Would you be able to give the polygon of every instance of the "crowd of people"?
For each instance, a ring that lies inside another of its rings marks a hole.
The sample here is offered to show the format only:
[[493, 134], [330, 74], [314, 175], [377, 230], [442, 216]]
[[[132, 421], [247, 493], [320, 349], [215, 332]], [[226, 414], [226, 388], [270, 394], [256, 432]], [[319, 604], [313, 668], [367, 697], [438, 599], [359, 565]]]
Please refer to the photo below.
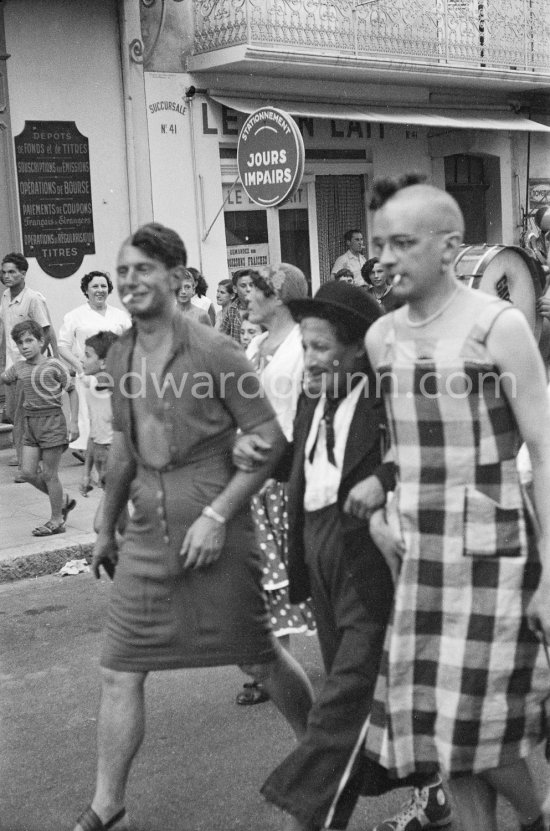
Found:
[[[545, 367], [524, 316], [507, 301], [467, 288], [455, 278], [454, 263], [465, 229], [459, 206], [449, 194], [412, 177], [375, 184], [372, 198], [374, 258], [365, 258], [361, 231], [346, 234], [347, 251], [312, 298], [303, 272], [286, 262], [237, 272], [217, 285], [218, 312], [207, 296], [204, 277], [188, 267], [185, 245], [176, 232], [155, 222], [143, 226], [122, 243], [116, 266], [116, 284], [125, 312], [106, 303], [114, 286], [106, 272], [92, 272], [81, 280], [87, 303], [67, 314], [56, 339], [43, 295], [25, 287], [26, 261], [16, 253], [3, 258], [0, 312], [6, 341], [6, 411], [13, 422], [19, 477], [49, 496], [52, 516], [32, 533], [61, 534], [77, 500], [63, 490], [57, 468], [67, 445], [84, 460], [81, 493], [85, 496], [95, 477], [105, 493], [94, 523], [97, 534], [91, 569], [112, 579], [102, 651], [96, 788], [74, 831], [121, 831], [129, 827], [125, 804], [126, 782], [145, 733], [145, 680], [150, 671], [237, 664], [249, 678], [236, 700], [245, 706], [270, 700], [293, 730], [297, 741], [262, 785], [263, 796], [281, 810], [281, 831], [345, 829], [359, 798], [409, 785], [411, 793], [401, 811], [376, 826], [375, 831], [413, 831], [450, 825], [455, 811], [464, 831], [497, 831], [497, 795], [509, 800], [524, 831], [546, 831], [544, 812], [527, 763], [537, 746], [549, 738], [546, 716], [550, 677], [545, 651], [550, 635], [550, 410]], [[291, 649], [289, 636], [298, 632], [317, 633], [325, 673], [317, 696]], [[530, 456], [531, 494], [520, 483], [516, 460], [521, 442]], [[62, 412], [65, 392], [70, 396], [70, 425]]]

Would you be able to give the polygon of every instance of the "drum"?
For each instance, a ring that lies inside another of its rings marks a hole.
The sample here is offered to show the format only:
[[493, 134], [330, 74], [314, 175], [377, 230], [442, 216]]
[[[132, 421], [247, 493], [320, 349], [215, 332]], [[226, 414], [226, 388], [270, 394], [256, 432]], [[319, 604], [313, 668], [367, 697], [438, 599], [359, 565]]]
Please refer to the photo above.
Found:
[[514, 304], [524, 313], [538, 342], [542, 328], [542, 317], [537, 313], [536, 304], [544, 289], [546, 277], [544, 270], [540, 263], [520, 247], [500, 245], [462, 245], [455, 261], [456, 276], [472, 288], [481, 290]]

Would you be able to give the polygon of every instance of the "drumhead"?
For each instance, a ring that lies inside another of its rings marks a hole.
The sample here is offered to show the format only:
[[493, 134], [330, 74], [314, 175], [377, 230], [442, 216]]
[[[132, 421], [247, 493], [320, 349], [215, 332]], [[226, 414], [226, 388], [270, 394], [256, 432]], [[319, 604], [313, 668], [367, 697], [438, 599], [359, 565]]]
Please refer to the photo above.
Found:
[[481, 290], [514, 304], [523, 312], [535, 336], [539, 340], [543, 321], [537, 311], [536, 304], [543, 291], [545, 280], [544, 271], [538, 262], [520, 247], [499, 245], [487, 246], [472, 246], [462, 245], [455, 262], [456, 275], [472, 288]]

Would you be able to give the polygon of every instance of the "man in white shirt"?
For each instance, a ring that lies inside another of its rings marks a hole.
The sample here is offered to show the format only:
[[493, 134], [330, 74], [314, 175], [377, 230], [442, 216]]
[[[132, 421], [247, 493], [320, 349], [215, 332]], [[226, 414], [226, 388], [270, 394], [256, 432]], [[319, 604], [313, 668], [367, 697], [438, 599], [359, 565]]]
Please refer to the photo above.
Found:
[[[42, 328], [45, 336], [44, 349], [51, 343], [56, 354], [55, 338], [52, 339], [53, 332], [46, 303], [42, 294], [26, 286], [25, 281], [28, 265], [26, 258], [21, 253], [9, 253], [2, 259], [2, 282], [6, 288], [0, 299], [0, 319], [3, 331], [3, 344], [5, 351], [5, 364], [0, 370], [7, 369], [22, 358], [10, 333], [15, 325], [27, 319], [35, 320]], [[19, 464], [23, 430], [22, 387], [18, 383], [5, 387], [5, 415], [13, 423], [13, 442]], [[15, 480], [21, 482], [25, 481], [19, 473]]]
[[342, 269], [347, 268], [352, 272], [355, 285], [361, 286], [365, 285], [361, 272], [362, 267], [365, 263], [366, 259], [362, 252], [364, 249], [363, 233], [358, 229], [349, 229], [344, 236], [344, 241], [347, 247], [347, 251], [342, 255], [337, 258], [331, 270], [331, 278], [334, 279], [336, 274]]

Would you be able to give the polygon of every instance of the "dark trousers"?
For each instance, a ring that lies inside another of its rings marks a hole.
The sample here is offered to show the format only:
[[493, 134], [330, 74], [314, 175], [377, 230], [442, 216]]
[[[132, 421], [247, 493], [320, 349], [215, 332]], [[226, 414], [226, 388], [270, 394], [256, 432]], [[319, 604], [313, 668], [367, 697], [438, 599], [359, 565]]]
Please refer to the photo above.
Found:
[[[321, 691], [310, 712], [306, 734], [295, 749], [273, 772], [262, 787], [262, 793], [267, 799], [294, 816], [309, 829], [324, 827], [331, 811], [330, 828], [345, 828], [361, 791], [362, 782], [360, 753], [352, 760], [363, 725], [369, 713], [383, 647], [385, 626], [371, 615], [357, 594], [351, 574], [344, 557], [339, 512], [336, 505], [306, 514], [304, 530], [307, 564], [311, 581], [312, 603], [315, 614], [321, 651], [327, 675]], [[340, 787], [341, 793], [335, 807], [333, 801]], [[347, 780], [342, 779], [348, 767]]]

